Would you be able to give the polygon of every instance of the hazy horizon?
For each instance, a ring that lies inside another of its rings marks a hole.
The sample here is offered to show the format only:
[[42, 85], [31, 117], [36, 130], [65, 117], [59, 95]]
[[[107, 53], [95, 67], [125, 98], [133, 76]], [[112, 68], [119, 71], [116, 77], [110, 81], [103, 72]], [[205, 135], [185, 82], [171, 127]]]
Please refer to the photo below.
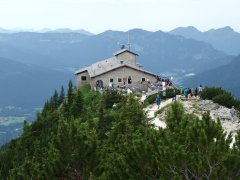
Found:
[[53, 0], [38, 0], [34, 1], [30, 0], [7, 0], [9, 1], [0, 0], [0, 27], [7, 29], [12, 29], [19, 27], [29, 29], [39, 29], [46, 28], [57, 29], [61, 28], [84, 29], [95, 34], [97, 34], [109, 29], [114, 30], [126, 31], [135, 28], [139, 28], [151, 31], [155, 31], [159, 30], [168, 31], [181, 26], [193, 26], [202, 31], [206, 31], [212, 28], [216, 29], [227, 26], [232, 27], [235, 31], [240, 32], [240, 25], [238, 21], [240, 18], [240, 12], [238, 7], [240, 7], [240, 0], [210, 0], [212, 1], [204, 0], [126, 0]]
[[214, 27], [209, 29], [203, 30], [200, 29], [194, 26], [180, 26], [172, 29], [166, 30], [159, 29], [157, 30], [150, 30], [139, 27], [129, 29], [125, 30], [113, 29], [106, 29], [101, 32], [99, 32], [95, 33], [87, 29], [82, 28], [78, 28], [74, 29], [69, 27], [51, 28], [45, 27], [38, 29], [33, 29], [21, 27], [16, 27], [11, 29], [3, 27], [0, 27], [0, 31], [2, 29], [11, 31], [20, 32], [45, 32], [58, 30], [69, 29], [73, 31], [80, 30], [86, 31], [93, 34], [98, 34], [102, 33], [106, 31], [121, 31], [125, 32], [130, 31], [136, 29], [141, 29], [147, 31], [154, 32], [159, 31], [168, 32], [177, 28], [182, 28], [193, 27], [202, 32], [207, 32], [205, 31], [220, 29], [228, 27], [232, 28], [234, 31], [240, 33], [240, 31], [235, 30], [235, 29], [230, 26], [226, 26], [215, 28]]

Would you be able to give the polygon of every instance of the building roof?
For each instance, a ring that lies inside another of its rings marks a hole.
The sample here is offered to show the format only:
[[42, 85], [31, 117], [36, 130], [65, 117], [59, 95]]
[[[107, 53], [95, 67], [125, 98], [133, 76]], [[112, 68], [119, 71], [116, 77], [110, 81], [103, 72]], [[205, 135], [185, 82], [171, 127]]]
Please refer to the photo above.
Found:
[[156, 76], [156, 75], [150, 72], [144, 70], [140, 67], [136, 65], [131, 64], [123, 60], [119, 59], [115, 57], [113, 57], [102, 61], [100, 61], [89, 66], [85, 68], [80, 69], [74, 73], [76, 74], [76, 75], [86, 71], [88, 72], [90, 77], [95, 77], [113, 70], [122, 67], [127, 67], [143, 72], [151, 75]]
[[113, 54], [115, 56], [116, 56], [125, 52], [128, 52], [137, 56], [139, 55], [127, 49], [122, 49]]

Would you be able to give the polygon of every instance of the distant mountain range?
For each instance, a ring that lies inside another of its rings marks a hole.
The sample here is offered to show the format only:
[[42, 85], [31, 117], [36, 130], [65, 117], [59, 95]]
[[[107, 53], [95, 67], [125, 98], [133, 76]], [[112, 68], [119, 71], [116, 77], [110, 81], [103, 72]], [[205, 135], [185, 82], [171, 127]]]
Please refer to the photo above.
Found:
[[191, 39], [187, 39], [182, 37], [169, 34], [161, 31], [153, 32], [146, 31], [139, 29], [134, 29], [127, 32], [113, 31], [107, 31], [97, 35], [90, 36], [77, 33], [30, 33], [0, 34], [0, 57], [4, 57], [24, 63], [37, 65], [55, 69], [61, 69], [78, 68], [112, 56], [113, 53], [120, 49], [118, 44], [126, 44], [127, 42], [128, 32], [132, 43], [132, 50], [139, 54], [139, 62], [149, 70], [158, 73], [173, 71], [179, 72], [181, 71], [194, 72], [194, 73], [206, 70], [229, 62], [226, 54], [214, 49], [210, 44]]
[[46, 100], [51, 96], [55, 89], [60, 89], [62, 85], [67, 85], [69, 79], [74, 79], [73, 73], [68, 71], [59, 71], [45, 68], [34, 65], [27, 65], [8, 59], [0, 57], [0, 74], [1, 72], [0, 81], [0, 106], [11, 106], [28, 108], [33, 107], [31, 108], [41, 107]]
[[228, 90], [232, 92], [236, 97], [240, 99], [240, 55], [235, 58], [234, 58], [232, 62], [228, 64], [211, 70], [198, 74], [195, 76], [187, 78], [184, 82], [185, 86], [189, 86], [192, 87], [197, 86], [201, 84], [208, 86], [218, 86]]
[[[180, 72], [183, 70], [187, 72], [200, 72], [215, 66], [219, 64], [224, 64], [229, 61], [225, 59], [226, 54], [216, 50], [210, 45], [206, 43], [171, 35], [172, 34], [165, 33], [161, 31], [153, 32], [146, 31], [139, 29], [134, 29], [127, 32], [107, 31], [98, 35], [89, 37], [89, 38], [84, 40], [83, 43], [86, 49], [90, 49], [95, 46], [94, 50], [95, 49], [100, 49], [102, 44], [106, 44], [105, 48], [106, 54], [102, 58], [109, 56], [111, 56], [112, 52], [117, 51], [111, 47], [116, 47], [117, 42], [124, 42], [129, 32], [131, 38], [132, 44], [132, 49], [139, 54], [139, 61], [146, 69], [154, 72], [160, 74], [163, 72], [170, 71]], [[93, 63], [95, 61], [98, 59], [94, 59]], [[86, 57], [87, 60], [90, 57]]]
[[240, 54], [240, 33], [234, 31], [231, 27], [227, 27], [216, 29], [212, 29], [208, 31], [204, 32], [202, 32], [195, 28], [195, 27], [190, 26], [188, 27], [180, 27], [173, 30], [169, 32], [170, 34], [179, 35], [180, 35], [186, 38], [189, 38], [202, 41], [209, 43], [215, 48], [224, 52], [228, 54], [235, 55], [236, 55]]
[[83, 29], [82, 29], [73, 30], [69, 28], [53, 29], [55, 30], [47, 28], [46, 28], [38, 30], [30, 29], [24, 29], [20, 28], [12, 29], [8, 29], [0, 28], [0, 33], [5, 33], [9, 34], [23, 32], [28, 32], [45, 33], [78, 33], [90, 36], [94, 34], [90, 32]]

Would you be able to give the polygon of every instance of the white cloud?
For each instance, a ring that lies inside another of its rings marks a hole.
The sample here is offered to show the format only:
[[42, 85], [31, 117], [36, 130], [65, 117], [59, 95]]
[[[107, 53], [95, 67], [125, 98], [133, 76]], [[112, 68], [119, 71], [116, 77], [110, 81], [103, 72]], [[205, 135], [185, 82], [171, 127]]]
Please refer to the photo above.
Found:
[[190, 74], [186, 74], [185, 77], [189, 77], [197, 75], [194, 73], [188, 73]]

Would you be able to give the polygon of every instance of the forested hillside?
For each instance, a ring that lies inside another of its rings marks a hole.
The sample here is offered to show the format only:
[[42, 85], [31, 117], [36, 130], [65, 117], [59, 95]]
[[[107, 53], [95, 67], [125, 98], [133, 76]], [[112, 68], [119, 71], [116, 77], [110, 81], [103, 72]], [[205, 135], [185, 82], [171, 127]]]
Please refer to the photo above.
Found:
[[201, 122], [195, 115], [186, 114], [182, 105], [177, 102], [172, 104], [167, 114], [166, 121], [167, 129], [156, 128], [150, 124], [142, 105], [136, 99], [134, 95], [128, 96], [124, 96], [114, 91], [110, 91], [103, 94], [91, 91], [86, 86], [79, 90], [74, 90], [71, 81], [66, 96], [63, 90], [59, 93], [55, 92], [53, 96], [46, 103], [42, 112], [37, 115], [37, 120], [31, 124], [24, 123], [24, 131], [21, 137], [5, 145], [0, 152], [0, 173], [2, 179], [123, 179], [236, 179], [240, 164], [240, 132], [237, 133], [236, 141], [231, 149], [230, 144], [232, 140], [231, 135], [226, 136], [221, 126], [220, 122], [214, 122], [210, 117], [208, 113], [204, 115]]

